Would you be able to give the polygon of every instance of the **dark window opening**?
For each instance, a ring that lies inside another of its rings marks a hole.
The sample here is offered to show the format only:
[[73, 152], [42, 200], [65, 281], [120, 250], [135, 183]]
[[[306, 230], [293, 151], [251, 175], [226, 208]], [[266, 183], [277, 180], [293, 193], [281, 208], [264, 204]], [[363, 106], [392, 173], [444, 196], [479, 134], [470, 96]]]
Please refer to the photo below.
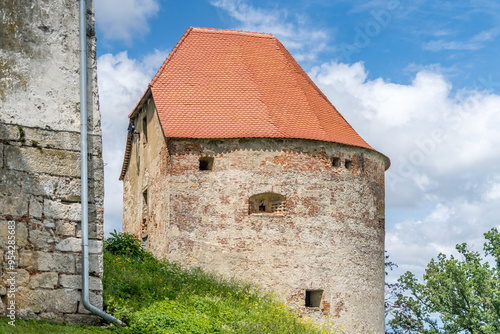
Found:
[[350, 169], [352, 168], [352, 162], [351, 160], [347, 160], [346, 158], [345, 163], [345, 168]]
[[148, 202], [148, 193], [147, 189], [143, 191], [142, 206], [142, 220], [141, 231], [144, 237], [145, 233], [147, 236], [148, 230], [148, 219], [149, 215]]
[[263, 193], [251, 196], [249, 200], [249, 214], [262, 213], [267, 213], [284, 214], [286, 211], [286, 202], [284, 196], [276, 193]]
[[264, 203], [263, 202], [262, 200], [260, 207], [259, 205], [259, 212], [266, 212], [266, 208]]
[[142, 236], [142, 246], [145, 251], [149, 251], [149, 236], [147, 234]]
[[332, 160], [332, 166], [335, 167], [340, 167], [340, 158], [336, 157], [333, 157]]
[[142, 121], [143, 137], [143, 143], [144, 145], [147, 144], [148, 139], [147, 128], [147, 120], [146, 113], [145, 113]]
[[214, 159], [213, 157], [203, 157], [199, 159], [199, 170], [211, 170], [213, 169], [213, 165]]
[[305, 293], [305, 306], [308, 307], [320, 307], [322, 298], [323, 290], [306, 290]]
[[146, 188], [143, 192], [142, 201], [142, 216], [141, 233], [142, 245], [145, 250], [148, 251], [149, 247], [149, 238], [148, 223], [149, 217], [148, 196], [148, 191]]

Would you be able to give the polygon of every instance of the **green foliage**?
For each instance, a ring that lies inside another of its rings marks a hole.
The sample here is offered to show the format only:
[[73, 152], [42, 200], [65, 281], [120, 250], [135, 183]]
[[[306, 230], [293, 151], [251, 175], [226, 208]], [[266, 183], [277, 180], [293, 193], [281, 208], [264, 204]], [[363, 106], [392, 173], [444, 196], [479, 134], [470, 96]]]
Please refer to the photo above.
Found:
[[41, 152], [43, 152], [43, 149], [41, 145], [39, 145], [37, 141], [33, 141], [32, 139], [32, 147], [38, 148], [37, 149]]
[[258, 288], [251, 284], [223, 278], [215, 274], [205, 272], [197, 268], [186, 269], [171, 263], [160, 261], [142, 250], [138, 241], [129, 235], [115, 233], [106, 242], [104, 257], [105, 275], [103, 280], [104, 290], [104, 303], [107, 312], [126, 322], [129, 326], [118, 331], [126, 333], [284, 333], [331, 333], [330, 327], [321, 328], [298, 317], [296, 313], [277, 301], [274, 296], [260, 292]]
[[112, 236], [104, 241], [104, 249], [111, 254], [118, 255], [127, 256], [134, 259], [139, 259], [141, 260], [147, 257], [151, 257], [150, 253], [146, 252], [142, 247], [140, 241], [132, 235], [123, 233], [119, 233], [115, 230], [109, 234]]
[[23, 126], [18, 126], [19, 136], [18, 140], [16, 141], [24, 143], [25, 141], [25, 132], [23, 128], [21, 127]]
[[423, 280], [422, 285], [410, 271], [399, 278], [401, 288], [407, 292], [400, 295], [396, 304], [400, 307], [394, 312], [394, 318], [388, 323], [400, 333], [482, 333], [487, 334], [500, 333], [500, 279], [499, 274], [500, 252], [500, 233], [495, 228], [484, 234], [487, 241], [484, 246], [485, 254], [494, 256], [497, 266], [491, 267], [488, 262], [483, 261], [479, 253], [469, 250], [465, 243], [455, 247], [463, 259], [457, 259], [452, 256], [448, 258], [443, 254], [439, 254], [437, 260], [432, 259], [428, 265]]
[[15, 320], [15, 326], [9, 325], [10, 318], [5, 317], [0, 319], [0, 333], [19, 334], [30, 334], [34, 333], [41, 334], [82, 334], [105, 333], [109, 333], [111, 332], [99, 327], [81, 326], [74, 326], [63, 324], [52, 324], [45, 321], [25, 321], [18, 319]]

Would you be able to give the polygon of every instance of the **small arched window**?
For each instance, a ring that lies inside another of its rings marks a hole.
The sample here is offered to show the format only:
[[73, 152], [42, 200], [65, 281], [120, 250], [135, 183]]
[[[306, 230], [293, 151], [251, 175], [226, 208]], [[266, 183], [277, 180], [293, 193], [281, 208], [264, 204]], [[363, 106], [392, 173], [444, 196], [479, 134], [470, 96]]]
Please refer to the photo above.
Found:
[[275, 193], [268, 192], [254, 195], [250, 197], [249, 202], [249, 214], [260, 214], [270, 213], [277, 214], [286, 214], [286, 205], [285, 196]]

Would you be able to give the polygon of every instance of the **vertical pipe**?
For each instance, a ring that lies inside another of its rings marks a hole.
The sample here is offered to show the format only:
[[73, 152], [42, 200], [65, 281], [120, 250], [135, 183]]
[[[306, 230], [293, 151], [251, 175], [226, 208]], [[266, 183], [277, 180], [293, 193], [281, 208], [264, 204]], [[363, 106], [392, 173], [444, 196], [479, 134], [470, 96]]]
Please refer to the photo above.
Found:
[[89, 297], [89, 276], [88, 235], [88, 168], [87, 161], [88, 157], [87, 134], [87, 51], [86, 45], [87, 41], [86, 28], [86, 0], [80, 0], [79, 5], [80, 39], [80, 96], [81, 132], [81, 211], [82, 251], [82, 300], [83, 304], [86, 309], [110, 322], [122, 325], [121, 321], [106, 313], [94, 306], [90, 304]]

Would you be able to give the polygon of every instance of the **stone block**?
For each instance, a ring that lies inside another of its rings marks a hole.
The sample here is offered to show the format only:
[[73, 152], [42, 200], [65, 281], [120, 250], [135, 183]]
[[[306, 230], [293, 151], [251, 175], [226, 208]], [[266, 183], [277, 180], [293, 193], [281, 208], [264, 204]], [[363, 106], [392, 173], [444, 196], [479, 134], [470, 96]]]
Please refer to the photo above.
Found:
[[55, 247], [56, 250], [64, 252], [81, 252], [82, 246], [82, 240], [77, 238], [69, 237], [71, 238], [64, 239], [58, 243]]
[[8, 227], [8, 221], [4, 220], [0, 220], [0, 248], [1, 248], [6, 250], [8, 245], [9, 236], [14, 236], [15, 238], [17, 248], [24, 247], [27, 243], [27, 230], [26, 223], [22, 222], [15, 222], [15, 234], [10, 234]]
[[45, 250], [49, 250], [50, 247], [52, 247], [55, 241], [52, 235], [49, 231], [45, 230], [31, 230], [29, 233], [29, 242], [36, 248]]
[[[82, 252], [82, 240], [78, 238], [74, 238], [70, 237], [70, 238], [65, 239], [58, 243], [55, 248], [60, 251], [65, 252]], [[100, 240], [88, 240], [88, 250], [89, 254], [101, 254], [103, 251], [103, 242]]]
[[[37, 142], [44, 148], [78, 151], [80, 150], [80, 136], [79, 132], [67, 131], [53, 131], [31, 126], [23, 126], [22, 128], [24, 132], [25, 142], [29, 144], [33, 141]], [[20, 133], [18, 125], [1, 123], [0, 126], [0, 140], [15, 142], [20, 138]], [[101, 153], [100, 136], [89, 134], [89, 146], [88, 151], [95, 155], [100, 155]], [[96, 142], [98, 145], [90, 145], [91, 142]]]
[[37, 253], [30, 250], [22, 250], [20, 251], [19, 252], [19, 267], [25, 268], [29, 270], [33, 270], [37, 269], [38, 260], [38, 256]]
[[43, 225], [45, 228], [49, 228], [51, 229], [55, 228], [56, 225], [55, 224], [52, 220], [47, 220], [47, 219], [43, 221]]
[[89, 240], [89, 251], [88, 249], [89, 254], [102, 254], [103, 252], [103, 241], [99, 240]]
[[4, 141], [15, 141], [19, 139], [19, 129], [14, 125], [2, 123], [0, 123], [0, 139]]
[[48, 200], [44, 200], [44, 216], [48, 218], [68, 220], [79, 221], [81, 217], [81, 203], [63, 203], [56, 201]]
[[17, 125], [6, 124], [4, 123], [0, 123], [0, 139], [4, 141], [17, 141], [20, 137], [20, 133]]
[[[90, 239], [95, 239], [102, 240], [104, 235], [102, 223], [89, 223], [89, 228], [88, 235]], [[81, 224], [77, 224], [76, 230], [77, 228], [76, 236], [81, 239]]]
[[[97, 294], [91, 291], [89, 293], [89, 298], [90, 304], [102, 310], [103, 306], [103, 300], [102, 295], [101, 293]], [[84, 303], [80, 303], [78, 309], [78, 313], [88, 314], [92, 313], [86, 309], [83, 304]]]
[[[57, 189], [55, 194], [57, 198], [61, 199], [61, 201], [70, 202], [81, 202], [81, 182], [80, 178], [67, 178], [65, 179], [61, 179], [59, 180]], [[94, 200], [89, 197], [90, 201]], [[90, 189], [89, 192], [90, 195]]]
[[103, 323], [103, 319], [95, 315], [79, 314], [65, 314], [64, 317], [64, 322], [69, 323], [67, 324], [78, 325], [97, 326]]
[[0, 171], [0, 193], [5, 195], [9, 194], [14, 195], [19, 195], [21, 192], [21, 184], [22, 176], [26, 173], [21, 173], [3, 168]]
[[[89, 254], [89, 272], [91, 273], [95, 273], [102, 274], [103, 270], [103, 259], [102, 254]], [[82, 268], [81, 261], [78, 261], [76, 265], [77, 269], [77, 273], [81, 273]]]
[[[7, 280], [15, 277], [16, 287], [22, 287], [27, 286], [30, 279], [30, 277], [29, 272], [23, 269], [19, 269], [5, 271], [3, 272], [2, 281], [2, 286], [5, 287], [8, 285]], [[14, 273], [14, 275], [11, 274]]]
[[0, 194], [0, 211], [2, 215], [6, 215], [16, 217], [22, 217], [28, 215], [28, 200], [20, 195], [10, 195]]
[[16, 306], [19, 311], [26, 309], [36, 313], [43, 311], [48, 312], [75, 313], [77, 310], [77, 305], [80, 298], [78, 291], [69, 289], [59, 289], [53, 290], [41, 289], [19, 288], [16, 297]]
[[16, 235], [15, 233], [16, 239], [16, 244], [18, 248], [26, 246], [28, 243], [28, 230], [25, 222], [16, 222]]
[[4, 156], [6, 161], [6, 165], [8, 169], [33, 173], [42, 173], [52, 175], [79, 177], [80, 175], [80, 156], [78, 152], [49, 149], [40, 149], [33, 147], [24, 146], [20, 147], [12, 146], [7, 146], [4, 151]]
[[34, 218], [39, 218], [39, 220], [42, 216], [43, 210], [43, 199], [33, 198], [31, 198], [29, 204], [29, 215]]
[[65, 150], [80, 151], [80, 138], [79, 133], [75, 132], [59, 131], [50, 131], [43, 129], [32, 127], [24, 127], [26, 141], [35, 141], [40, 144], [43, 148], [48, 148]]
[[62, 272], [69, 273], [75, 273], [75, 266], [77, 257], [71, 254], [49, 253], [40, 253], [38, 264], [39, 266], [39, 270], [44, 271], [54, 271], [64, 273]]
[[64, 318], [58, 313], [50, 312], [41, 312], [39, 315], [40, 320], [44, 320], [48, 322], [55, 323], [62, 323], [64, 322]]
[[53, 289], [58, 283], [58, 273], [52, 272], [48, 272], [46, 273], [42, 273], [31, 276], [28, 287], [33, 289], [38, 288], [42, 288]]
[[39, 318], [37, 314], [30, 309], [29, 308], [25, 308], [21, 309], [17, 308], [16, 311], [16, 317], [25, 320], [39, 320]]
[[41, 196], [51, 198], [57, 198], [56, 192], [59, 188], [69, 177], [55, 176], [44, 174], [39, 174], [35, 175], [27, 173], [23, 173], [22, 185], [23, 191], [27, 194], [35, 196]]
[[[62, 287], [66, 288], [77, 289], [82, 289], [82, 279], [81, 275], [66, 275], [62, 274], [59, 278], [59, 283]], [[89, 289], [91, 290], [102, 291], [102, 280], [99, 278], [90, 276], [89, 279]]]
[[72, 254], [67, 254], [47, 252], [26, 250], [22, 250], [20, 253], [19, 267], [25, 268], [29, 270], [46, 271], [58, 272], [63, 273], [75, 273], [76, 256]]
[[[65, 236], [63, 237], [71, 236], [75, 236], [76, 224], [76, 223], [71, 222], [64, 220], [57, 220], [55, 224], [56, 228], [56, 234], [59, 236]], [[82, 235], [78, 236], [81, 237], [81, 236]]]

